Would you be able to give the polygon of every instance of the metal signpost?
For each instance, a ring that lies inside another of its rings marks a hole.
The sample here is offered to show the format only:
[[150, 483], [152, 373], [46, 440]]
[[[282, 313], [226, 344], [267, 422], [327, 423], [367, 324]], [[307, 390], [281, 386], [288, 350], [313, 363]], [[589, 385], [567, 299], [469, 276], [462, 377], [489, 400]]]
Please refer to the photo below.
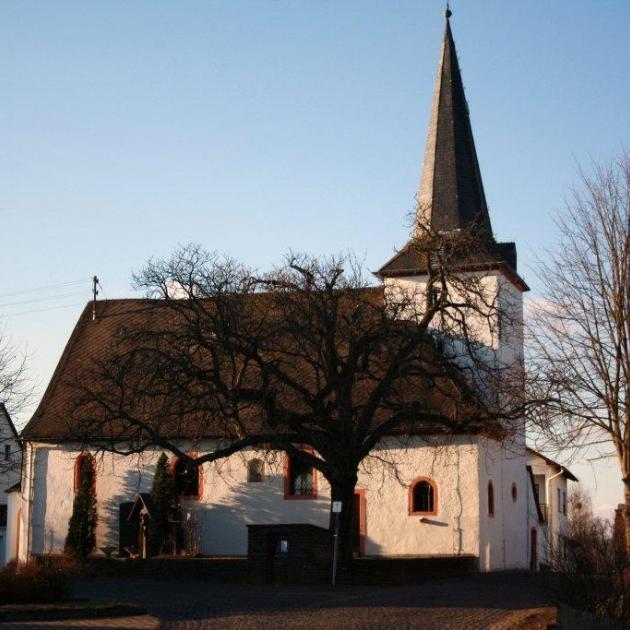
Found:
[[340, 523], [340, 516], [342, 509], [342, 501], [333, 501], [332, 506], [332, 511], [335, 515], [333, 555], [332, 572], [332, 586], [334, 587], [336, 583], [337, 562], [338, 550], [339, 527]]

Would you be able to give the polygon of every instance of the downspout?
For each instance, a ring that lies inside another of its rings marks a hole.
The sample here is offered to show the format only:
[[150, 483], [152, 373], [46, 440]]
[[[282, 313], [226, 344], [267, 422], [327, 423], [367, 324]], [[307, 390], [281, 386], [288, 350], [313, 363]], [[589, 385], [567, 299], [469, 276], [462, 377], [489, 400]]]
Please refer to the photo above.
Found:
[[500, 452], [501, 454], [501, 467], [500, 471], [501, 491], [501, 512], [502, 510], [501, 518], [502, 540], [503, 569], [504, 571], [506, 568], [506, 543], [505, 530], [506, 506], [504, 480], [504, 466], [505, 462], [503, 445]]
[[29, 472], [27, 502], [27, 510], [26, 533], [25, 540], [26, 546], [25, 553], [27, 562], [31, 556], [32, 534], [32, 508], [33, 502], [34, 468], [33, 464], [34, 450], [32, 443], [26, 442], [29, 450]]
[[563, 475], [565, 471], [563, 467], [560, 467], [560, 470], [557, 474], [553, 475], [545, 480], [546, 498], [547, 500], [548, 512], [547, 516], [548, 520], [549, 542], [549, 556], [547, 559], [551, 564], [554, 544], [554, 537], [552, 523], [552, 515], [554, 511], [551, 506], [551, 497], [549, 492], [550, 482], [554, 479]]
[[526, 544], [526, 559], [525, 557], [526, 567], [531, 565], [531, 555], [532, 551], [531, 546], [530, 518], [529, 519], [530, 511], [529, 500], [531, 487], [532, 494], [535, 490], [535, 489], [532, 485], [526, 466], [527, 481], [526, 485], [525, 498], [526, 503], [525, 520]]

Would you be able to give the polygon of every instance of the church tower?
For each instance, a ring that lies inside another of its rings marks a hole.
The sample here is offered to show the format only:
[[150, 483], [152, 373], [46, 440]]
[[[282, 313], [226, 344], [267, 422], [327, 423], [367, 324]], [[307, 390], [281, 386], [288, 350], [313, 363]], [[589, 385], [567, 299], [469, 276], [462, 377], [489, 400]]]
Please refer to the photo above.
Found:
[[[454, 268], [455, 273], [482, 273], [502, 296], [498, 298], [505, 303], [497, 310], [512, 313], [516, 322], [522, 319], [522, 293], [530, 289], [518, 273], [516, 247], [513, 242], [499, 242], [495, 240], [476, 151], [468, 107], [450, 22], [451, 13], [448, 9], [434, 92], [417, 203], [414, 233], [408, 243], [394, 256], [381, 267], [377, 273], [387, 286], [414, 287], [420, 292], [427, 279], [426, 256], [419, 255], [418, 241], [422, 239], [422, 232], [443, 235], [445, 239], [466, 232], [474, 234], [477, 245], [467, 256], [460, 269]], [[509, 363], [520, 358], [522, 354], [522, 333], [513, 330], [517, 338], [512, 337], [509, 348], [502, 345], [498, 334], [489, 343]]]
[[[450, 22], [451, 13], [448, 9], [428, 129], [413, 232], [407, 244], [377, 271], [386, 289], [407, 299], [412, 298], [420, 309], [431, 299], [434, 288], [430, 283], [430, 272], [435, 273], [436, 252], [455, 252], [450, 261], [446, 285], [458, 296], [457, 286], [466, 285], [471, 276], [476, 287], [480, 287], [484, 296], [481, 301], [494, 307], [488, 316], [474, 311], [466, 317], [467, 333], [473, 330], [479, 343], [465, 344], [456, 326], [445, 330], [440, 314], [431, 324], [448, 359], [470, 368], [468, 352], [473, 348], [490, 368], [501, 367], [497, 372], [507, 377], [516, 376], [523, 357], [523, 293], [529, 289], [518, 273], [516, 247], [513, 242], [499, 242], [495, 239], [480, 170], [464, 88]], [[524, 513], [514, 498], [519, 488], [526, 497], [529, 483], [526, 473], [525, 426], [517, 421], [510, 439], [500, 440], [479, 436], [477, 443], [478, 464], [476, 472], [468, 471], [477, 484], [479, 530], [475, 543], [481, 571], [527, 566], [528, 549], [527, 530], [523, 527]], [[490, 404], [500, 404], [502, 382], [474, 378], [469, 370], [477, 389]], [[457, 243], [463, 242], [466, 250], [457, 253]]]

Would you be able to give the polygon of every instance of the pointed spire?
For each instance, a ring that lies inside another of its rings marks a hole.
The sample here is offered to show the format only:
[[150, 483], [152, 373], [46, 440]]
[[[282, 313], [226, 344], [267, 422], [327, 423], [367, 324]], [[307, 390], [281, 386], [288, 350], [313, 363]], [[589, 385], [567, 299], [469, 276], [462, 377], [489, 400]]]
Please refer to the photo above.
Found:
[[437, 76], [429, 125], [419, 195], [418, 220], [435, 230], [448, 231], [476, 227], [491, 237], [492, 230], [474, 143], [468, 108], [449, 19], [452, 14], [447, 3], [445, 30]]
[[[497, 243], [494, 239], [474, 143], [471, 125], [458, 60], [450, 26], [451, 11], [447, 2], [445, 15], [446, 22], [429, 126], [418, 201], [417, 220], [434, 231], [449, 232], [462, 229], [473, 229], [480, 238], [479, 247], [475, 252], [468, 252], [461, 265], [468, 269], [475, 265], [500, 269], [522, 292], [529, 289], [517, 272], [516, 246], [513, 242]], [[418, 252], [425, 252], [421, 238], [413, 238], [377, 271], [380, 278], [396, 278], [406, 276], [420, 276], [427, 273], [426, 257]], [[419, 228], [414, 236], [423, 236]]]

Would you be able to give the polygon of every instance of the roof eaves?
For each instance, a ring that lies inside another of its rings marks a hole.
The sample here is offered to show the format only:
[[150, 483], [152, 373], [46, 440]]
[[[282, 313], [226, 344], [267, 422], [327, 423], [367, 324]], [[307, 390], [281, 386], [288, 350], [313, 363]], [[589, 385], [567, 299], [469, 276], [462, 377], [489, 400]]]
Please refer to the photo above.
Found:
[[577, 482], [579, 481], [577, 477], [565, 466], [551, 459], [529, 447], [526, 448], [527, 452], [543, 460], [548, 464], [558, 469], [558, 471], [563, 473], [566, 478], [572, 481]]

